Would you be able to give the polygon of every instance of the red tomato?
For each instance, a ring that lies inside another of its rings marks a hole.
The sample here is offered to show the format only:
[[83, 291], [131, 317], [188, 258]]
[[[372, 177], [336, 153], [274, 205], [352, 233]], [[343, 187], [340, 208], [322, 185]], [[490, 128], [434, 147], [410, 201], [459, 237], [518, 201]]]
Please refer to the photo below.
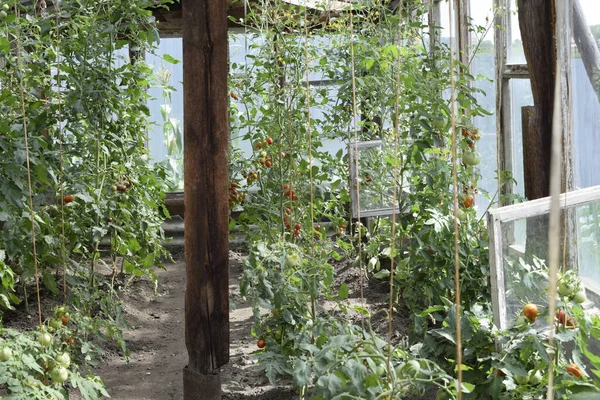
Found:
[[67, 195], [63, 196], [63, 202], [64, 204], [68, 204], [74, 201], [74, 196], [72, 195]]
[[266, 343], [265, 340], [261, 339], [260, 338], [257, 342], [257, 347], [261, 349], [265, 347]]
[[583, 372], [580, 367], [576, 364], [573, 363], [569, 365], [566, 370], [569, 374], [578, 378], [580, 378], [583, 376]]
[[465, 196], [465, 199], [464, 199], [462, 204], [464, 208], [470, 208], [474, 205], [475, 201], [474, 196], [470, 194], [469, 194]]
[[530, 304], [526, 304], [523, 308], [522, 314], [531, 322], [535, 322], [539, 313], [537, 306], [534, 304], [528, 303]]
[[267, 140], [266, 139], [268, 145], [271, 145], [273, 143], [273, 139], [270, 137], [268, 137]]

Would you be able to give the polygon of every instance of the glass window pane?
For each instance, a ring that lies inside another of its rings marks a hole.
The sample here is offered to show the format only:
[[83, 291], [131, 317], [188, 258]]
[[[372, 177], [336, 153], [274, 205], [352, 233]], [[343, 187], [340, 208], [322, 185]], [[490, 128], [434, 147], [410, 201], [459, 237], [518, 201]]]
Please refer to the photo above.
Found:
[[524, 196], [524, 179], [522, 129], [521, 114], [521, 108], [525, 106], [533, 106], [533, 98], [529, 79], [512, 79], [510, 82], [510, 88], [512, 107], [512, 127], [513, 139], [512, 154], [514, 167], [513, 176], [517, 183], [514, 192], [520, 195]]
[[[573, 96], [573, 103], [572, 120], [573, 126], [574, 174], [576, 187], [583, 188], [600, 184], [600, 175], [596, 173], [600, 168], [600, 158], [596, 156], [600, 150], [600, 110], [599, 93], [595, 91], [587, 72], [581, 55], [578, 46], [572, 46], [571, 65]], [[583, 10], [587, 25], [598, 43], [600, 43], [600, 3], [596, 0], [580, 0], [580, 4]]]
[[[181, 38], [162, 38], [155, 54], [147, 54], [146, 61], [154, 69], [154, 73], [159, 77], [159, 82], [149, 89], [150, 98], [148, 102], [148, 106], [150, 110], [150, 117], [152, 124], [148, 132], [149, 138], [148, 144], [152, 160], [157, 163], [164, 161], [168, 158], [168, 150], [165, 142], [166, 138], [164, 133], [166, 118], [172, 118], [171, 123], [178, 123], [182, 134], [183, 112], [183, 89], [182, 85], [183, 77], [183, 63], [173, 64], [163, 61], [162, 58], [166, 53], [177, 60], [182, 61], [182, 43]], [[168, 85], [174, 88], [169, 100], [160, 85]], [[165, 109], [168, 113], [163, 114], [160, 109]]]
[[507, 64], [526, 64], [526, 61], [524, 53], [523, 46], [517, 13], [513, 12], [516, 8], [516, 2], [511, 0], [508, 2], [511, 9], [508, 10], [509, 14], [509, 26], [507, 30]]
[[[492, 196], [497, 192], [498, 184], [496, 179], [497, 161], [497, 148], [495, 106], [495, 84], [493, 80], [495, 76], [495, 60], [493, 18], [493, 0], [482, 0], [475, 2], [471, 2], [471, 23], [480, 27], [489, 28], [488, 33], [472, 31], [471, 36], [471, 44], [477, 52], [472, 61], [471, 70], [473, 76], [483, 76], [475, 81], [474, 86], [484, 92], [475, 94], [478, 103], [487, 111], [493, 113], [490, 115], [478, 116], [474, 118], [474, 126], [479, 129], [481, 140], [477, 143], [478, 150], [483, 157], [479, 167], [482, 178], [479, 183], [480, 187]], [[489, 200], [484, 196], [476, 196], [476, 208], [481, 216], [489, 206]]]

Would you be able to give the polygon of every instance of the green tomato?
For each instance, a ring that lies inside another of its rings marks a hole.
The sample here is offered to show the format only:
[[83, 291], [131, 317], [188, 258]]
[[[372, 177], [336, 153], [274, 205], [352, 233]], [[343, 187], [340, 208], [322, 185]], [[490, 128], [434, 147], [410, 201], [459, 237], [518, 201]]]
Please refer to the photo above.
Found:
[[51, 335], [47, 333], [42, 333], [38, 336], [38, 340], [41, 345], [45, 347], [50, 345], [52, 343], [53, 339]]
[[8, 11], [10, 8], [9, 4], [5, 3], [2, 5], [2, 9], [6, 11]]
[[447, 124], [447, 119], [443, 116], [439, 115], [433, 119], [433, 127], [439, 131], [445, 128]]
[[2, 10], [1, 12], [0, 10], [0, 19], [3, 19], [7, 17], [8, 15], [6, 11]]
[[408, 376], [412, 377], [416, 377], [419, 373], [421, 369], [420, 364], [418, 361], [414, 360], [410, 360], [404, 365], [403, 369], [404, 373]]
[[585, 303], [587, 300], [585, 290], [580, 290], [576, 292], [573, 297], [573, 301], [574, 301], [579, 304]]
[[452, 399], [452, 395], [445, 390], [441, 389], [439, 389], [436, 396], [438, 400], [448, 400]]
[[457, 212], [457, 216], [460, 221], [464, 221], [466, 218], [466, 213], [462, 208], [458, 208]]
[[519, 385], [526, 385], [529, 381], [529, 376], [525, 375], [526, 376], [520, 375], [515, 375], [514, 378], [515, 382]]
[[558, 286], [557, 289], [559, 294], [563, 296], [569, 296], [574, 293], [574, 289], [575, 289], [573, 285], [567, 282], [563, 281], [561, 281]]
[[64, 383], [68, 378], [69, 374], [69, 372], [66, 368], [62, 367], [57, 367], [59, 368], [54, 368], [51, 373], [51, 377], [54, 382], [60, 384]]
[[54, 329], [58, 329], [62, 326], [62, 322], [60, 320], [56, 319], [51, 319], [49, 323], [49, 326]]
[[375, 374], [379, 376], [383, 376], [386, 374], [387, 370], [385, 366], [383, 365], [377, 365], [375, 370]]
[[481, 160], [481, 154], [475, 151], [465, 151], [462, 156], [462, 162], [466, 165], [475, 166], [479, 164]]
[[542, 375], [541, 371], [537, 370], [539, 371], [530, 370], [528, 374], [528, 383], [531, 385], [538, 385], [542, 380]]
[[6, 361], [12, 358], [12, 349], [8, 347], [2, 347], [4, 348], [0, 349], [0, 361]]
[[286, 255], [286, 263], [285, 261], [286, 266], [294, 267], [298, 267], [300, 264], [300, 258], [297, 253], [292, 252], [287, 254]]
[[68, 353], [63, 353], [58, 356], [57, 356], [56, 360], [57, 364], [63, 367], [67, 368], [70, 366], [71, 362], [71, 361], [70, 357]]

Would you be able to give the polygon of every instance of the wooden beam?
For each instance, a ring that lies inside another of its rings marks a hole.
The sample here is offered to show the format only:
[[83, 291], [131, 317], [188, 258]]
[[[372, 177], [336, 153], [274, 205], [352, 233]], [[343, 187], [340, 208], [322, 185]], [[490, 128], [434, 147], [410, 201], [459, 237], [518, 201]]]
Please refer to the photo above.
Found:
[[[531, 200], [549, 196], [550, 163], [554, 93], [554, 87], [556, 67], [556, 49], [554, 33], [555, 29], [553, 2], [545, 0], [518, 0], [518, 14], [520, 30], [523, 34], [522, 40], [529, 71], [535, 110], [534, 117], [530, 122], [528, 134], [535, 136], [536, 149], [530, 152], [531, 156], [524, 165], [525, 181], [535, 181], [536, 184], [529, 193], [526, 189], [525, 196]], [[528, 141], [524, 138], [524, 144]]]
[[[158, 23], [158, 27], [161, 37], [181, 37], [183, 30], [183, 25], [182, 4], [186, 2], [182, 0], [168, 5], [163, 5], [152, 9], [153, 15]], [[243, 1], [239, 1], [233, 2], [230, 0], [227, 3], [227, 16], [229, 17], [226, 22], [227, 26], [230, 28], [240, 27], [240, 24], [234, 21], [239, 21], [245, 17], [245, 9]]]
[[503, 78], [508, 79], [529, 79], [529, 72], [527, 64], [509, 64], [504, 66], [503, 73]]
[[184, 106], [184, 169], [186, 290], [185, 297], [185, 337], [189, 360], [184, 372], [184, 400], [214, 400], [221, 399], [219, 368], [229, 361], [228, 242], [228, 179], [228, 68], [227, 5], [226, 0], [186, 0], [183, 4], [183, 84]]

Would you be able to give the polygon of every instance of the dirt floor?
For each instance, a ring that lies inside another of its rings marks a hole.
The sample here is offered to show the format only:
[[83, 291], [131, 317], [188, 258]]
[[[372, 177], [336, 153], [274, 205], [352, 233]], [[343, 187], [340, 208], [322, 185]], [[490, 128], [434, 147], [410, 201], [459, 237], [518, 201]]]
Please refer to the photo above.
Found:
[[[158, 295], [154, 296], [152, 283], [148, 280], [137, 280], [123, 296], [125, 317], [132, 328], [124, 334], [131, 352], [129, 362], [117, 354], [107, 354], [105, 362], [98, 367], [96, 372], [103, 379], [112, 398], [122, 400], [178, 400], [183, 398], [182, 370], [187, 363], [187, 355], [184, 338], [184, 313], [185, 267], [183, 261], [167, 265], [166, 270], [159, 272], [159, 284]], [[252, 311], [248, 304], [240, 302], [238, 279], [241, 273], [241, 256], [232, 252], [231, 263], [230, 284], [231, 298], [236, 307], [230, 314], [231, 328], [231, 348], [230, 363], [222, 369], [221, 378], [223, 385], [223, 398], [228, 400], [249, 399], [295, 399], [292, 388], [270, 386], [265, 377], [255, 366], [250, 353], [256, 349], [255, 340], [250, 334], [252, 322]]]
[[[105, 362], [96, 371], [102, 377], [112, 397], [121, 400], [178, 400], [183, 398], [182, 383], [182, 369], [188, 363], [184, 339], [184, 310], [185, 266], [182, 261], [168, 266], [166, 270], [159, 273], [160, 282], [158, 296], [154, 297], [152, 283], [147, 280], [138, 280], [123, 297], [126, 316], [131, 328], [125, 335], [131, 354], [129, 362], [116, 354], [109, 354]], [[250, 334], [252, 323], [252, 307], [240, 299], [238, 280], [242, 271], [243, 255], [230, 251], [230, 285], [231, 301], [236, 307], [230, 312], [231, 344], [230, 363], [222, 369], [223, 400], [255, 399], [260, 400], [279, 400], [298, 399], [297, 395], [290, 386], [271, 386], [252, 358], [251, 352], [256, 349], [255, 340]], [[350, 263], [337, 264], [337, 283], [346, 282], [350, 289], [350, 303], [360, 304], [360, 277], [357, 269], [351, 268]], [[369, 281], [364, 284], [364, 295], [368, 300], [368, 307], [373, 310], [387, 306], [387, 282]], [[396, 341], [406, 336], [409, 318], [406, 314], [395, 317], [393, 337]], [[373, 320], [374, 329], [387, 329], [387, 320], [379, 318]]]

